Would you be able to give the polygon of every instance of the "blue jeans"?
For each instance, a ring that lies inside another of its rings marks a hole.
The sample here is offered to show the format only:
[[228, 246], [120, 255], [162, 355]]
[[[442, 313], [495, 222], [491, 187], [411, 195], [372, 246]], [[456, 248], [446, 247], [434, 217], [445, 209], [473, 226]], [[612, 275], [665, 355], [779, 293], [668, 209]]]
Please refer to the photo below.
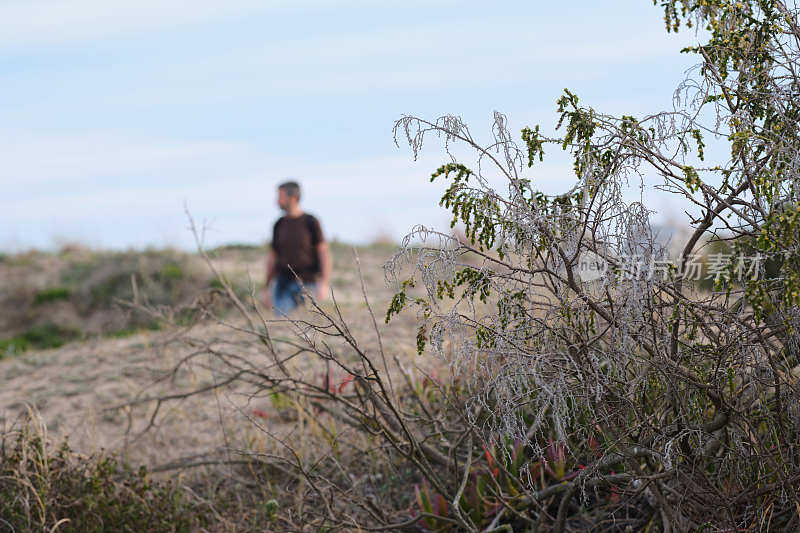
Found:
[[[272, 300], [275, 311], [280, 315], [287, 315], [303, 302], [302, 288], [300, 284], [297, 280], [284, 278], [279, 276], [275, 281], [272, 290]], [[303, 285], [307, 291], [313, 294], [315, 287], [315, 283], [311, 282], [304, 282]]]

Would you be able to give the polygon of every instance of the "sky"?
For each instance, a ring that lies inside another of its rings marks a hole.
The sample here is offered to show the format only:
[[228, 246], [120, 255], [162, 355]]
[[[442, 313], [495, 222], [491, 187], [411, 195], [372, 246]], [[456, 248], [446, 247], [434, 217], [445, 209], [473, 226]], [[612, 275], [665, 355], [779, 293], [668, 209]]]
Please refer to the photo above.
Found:
[[[417, 223], [448, 230], [449, 215], [437, 205], [443, 186], [429, 183], [430, 173], [446, 160], [442, 146], [432, 139], [416, 162], [407, 145], [395, 146], [391, 127], [406, 113], [431, 120], [446, 113], [462, 116], [477, 138], [489, 141], [493, 111], [506, 113], [512, 133], [536, 124], [551, 134], [557, 119], [555, 101], [566, 87], [581, 96], [581, 102], [607, 113], [636, 115], [671, 109], [673, 92], [696, 59], [678, 51], [695, 39], [693, 33], [666, 34], [661, 11], [650, 0], [482, 2], [435, 0], [376, 1], [164, 0], [0, 0], [0, 250], [51, 249], [69, 243], [116, 249], [169, 246], [191, 248], [194, 243], [185, 210], [206, 227], [205, 245], [266, 240], [280, 212], [275, 203], [275, 185], [290, 178], [302, 183], [304, 209], [320, 218], [326, 237], [360, 244], [387, 237], [399, 239]], [[530, 175], [544, 190], [569, 190], [573, 181], [569, 159], [551, 150], [544, 162], [530, 170]], [[677, 207], [661, 200], [651, 206], [663, 218]]]

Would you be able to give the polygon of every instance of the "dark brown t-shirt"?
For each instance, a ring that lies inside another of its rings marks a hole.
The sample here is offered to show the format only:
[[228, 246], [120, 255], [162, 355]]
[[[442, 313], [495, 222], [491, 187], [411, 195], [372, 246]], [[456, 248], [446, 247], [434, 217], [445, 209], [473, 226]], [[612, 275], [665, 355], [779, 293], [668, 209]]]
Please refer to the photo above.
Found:
[[273, 230], [272, 248], [276, 255], [276, 266], [278, 275], [286, 279], [295, 279], [292, 269], [303, 282], [314, 282], [320, 273], [320, 265], [316, 247], [319, 243], [324, 242], [321, 226], [316, 218], [308, 214], [304, 214], [298, 217], [291, 218], [286, 216], [281, 217], [275, 224]]

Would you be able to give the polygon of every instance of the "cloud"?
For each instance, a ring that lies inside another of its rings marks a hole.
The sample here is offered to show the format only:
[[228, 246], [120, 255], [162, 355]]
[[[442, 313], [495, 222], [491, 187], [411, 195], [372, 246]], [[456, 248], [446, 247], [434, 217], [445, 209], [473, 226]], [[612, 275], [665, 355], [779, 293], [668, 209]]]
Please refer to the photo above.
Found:
[[[218, 23], [227, 18], [249, 16], [260, 14], [349, 7], [362, 8], [372, 5], [368, 0], [305, 0], [298, 2], [275, 0], [152, 0], [120, 1], [95, 0], [4, 0], [0, 5], [0, 48], [17, 48], [30, 46], [88, 42], [92, 40], [168, 29], [211, 21]], [[411, 5], [430, 5], [431, 0], [409, 0]], [[438, 0], [437, 4], [453, 2]]]
[[[113, 71], [106, 62], [73, 65], [66, 86], [102, 86], [122, 79], [135, 87], [133, 92], [121, 87], [111, 97], [157, 100], [199, 99], [216, 100], [267, 91], [334, 92], [362, 92], [374, 90], [422, 90], [462, 87], [468, 84], [494, 87], [529, 82], [584, 80], [607, 74], [609, 70], [645, 61], [656, 62], [673, 55], [691, 41], [691, 33], [665, 35], [656, 16], [647, 24], [628, 24], [623, 20], [611, 25], [552, 15], [552, 21], [515, 19], [507, 14], [479, 17], [475, 10], [465, 9], [450, 26], [439, 18], [404, 20], [391, 23], [392, 7], [350, 0], [338, 5], [339, 16], [364, 21], [355, 28], [324, 24], [320, 11], [332, 3], [318, 0], [293, 3], [259, 0], [193, 0], [144, 0], [133, 2], [17, 0], [0, 4], [0, 48], [12, 46], [24, 50], [43, 44], [78, 42], [95, 45], [105, 38], [207, 22], [213, 23], [212, 41], [219, 44], [209, 48], [201, 31], [181, 38], [179, 42], [197, 40], [202, 53], [190, 45], [173, 50], [169, 32], [153, 39], [163, 39], [162, 53], [114, 62]], [[260, 21], [267, 30], [258, 43], [237, 41], [237, 22], [225, 18], [246, 17]], [[295, 39], [273, 37], [268, 29], [282, 19], [297, 27]], [[309, 11], [308, 16], [287, 18], [283, 16], [290, 8]], [[315, 29], [305, 32], [304, 19]], [[619, 26], [632, 28], [621, 33]]]
[[[202, 64], [192, 60], [158, 67], [150, 73], [154, 78], [172, 80], [169, 87], [159, 86], [148, 98], [183, 97], [205, 98], [204, 86], [217, 92], [220, 88], [242, 94], [270, 91], [298, 91], [302, 93], [348, 93], [381, 90], [401, 91], [486, 86], [497, 87], [532, 82], [585, 80], [605, 76], [611, 71], [645, 62], [653, 64], [677, 57], [677, 51], [693, 41], [689, 33], [654, 37], [652, 29], [645, 27], [619, 34], [613, 27], [577, 23], [544, 25], [535, 31], [522, 22], [491, 23], [481, 20], [467, 19], [459, 22], [459, 36], [437, 24], [419, 24], [392, 28], [364, 29], [358, 32], [334, 33], [269, 43], [255, 47], [235, 47], [202, 57]], [[208, 80], [214, 80], [214, 86], [208, 86]]]
[[13, 47], [81, 41], [118, 35], [136, 31], [168, 28], [172, 26], [203, 21], [212, 18], [251, 12], [276, 3], [251, 0], [231, 0], [224, 2], [209, 0], [138, 0], [134, 2], [111, 2], [100, 0], [72, 0], [68, 2], [57, 0], [8, 0], [0, 4], [0, 46]]

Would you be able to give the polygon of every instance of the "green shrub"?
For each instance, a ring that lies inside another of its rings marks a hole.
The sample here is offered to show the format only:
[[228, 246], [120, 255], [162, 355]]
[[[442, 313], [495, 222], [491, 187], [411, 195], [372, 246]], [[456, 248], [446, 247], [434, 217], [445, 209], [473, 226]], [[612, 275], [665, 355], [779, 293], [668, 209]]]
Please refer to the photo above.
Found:
[[153, 321], [144, 324], [140, 327], [132, 327], [119, 329], [112, 332], [109, 335], [116, 338], [123, 338], [128, 337], [137, 333], [144, 331], [155, 331], [161, 329], [161, 324], [157, 321]]
[[12, 356], [26, 351], [31, 344], [21, 337], [14, 337], [7, 339], [0, 339], [0, 359], [1, 359], [7, 356]]
[[97, 265], [94, 261], [88, 261], [82, 260], [68, 263], [63, 269], [60, 276], [63, 283], [67, 285], [76, 285], [85, 281], [90, 275]]
[[50, 302], [61, 300], [68, 300], [71, 295], [70, 289], [63, 287], [51, 287], [53, 288], [44, 289], [36, 293], [34, 297], [34, 305], [39, 305]]
[[245, 243], [228, 243], [230, 244], [221, 245], [209, 251], [209, 253], [213, 254], [222, 252], [233, 251], [259, 251], [263, 250], [264, 246], [255, 244]]
[[[140, 253], [129, 252], [96, 254], [90, 261], [80, 261], [68, 265], [62, 272], [62, 282], [69, 287], [74, 287], [74, 302], [80, 314], [85, 316], [102, 310], [116, 307], [119, 301], [129, 301], [134, 299], [132, 280], [135, 280], [139, 297], [154, 305], [175, 305], [191, 298], [206, 282], [205, 275], [201, 280], [187, 268], [189, 264], [188, 256], [170, 251], [159, 251], [150, 250]], [[131, 318], [131, 327], [142, 325], [145, 318], [134, 314]]]
[[56, 348], [80, 336], [80, 332], [50, 322], [35, 326], [23, 333], [20, 337], [29, 343], [31, 347], [39, 349]]
[[163, 267], [160, 273], [160, 278], [164, 280], [177, 280], [182, 279], [184, 275], [183, 271], [180, 266], [174, 263], [169, 263]]
[[24, 427], [0, 436], [0, 523], [14, 531], [105, 532], [138, 532], [142, 531], [165, 532], [189, 532], [206, 522], [205, 511], [188, 501], [183, 490], [174, 483], [154, 481], [144, 467], [135, 469], [113, 456], [98, 455], [85, 457], [74, 454], [66, 442], [55, 451], [49, 450], [45, 441], [43, 428], [29, 421]]
[[212, 289], [216, 289], [220, 290], [224, 289], [224, 285], [222, 281], [218, 278], [215, 277], [210, 280], [208, 284], [208, 288]]
[[0, 339], [0, 358], [17, 354], [27, 351], [29, 349], [41, 349], [56, 348], [79, 337], [81, 332], [49, 322], [34, 326], [27, 330], [23, 333], [14, 337], [5, 339]]

